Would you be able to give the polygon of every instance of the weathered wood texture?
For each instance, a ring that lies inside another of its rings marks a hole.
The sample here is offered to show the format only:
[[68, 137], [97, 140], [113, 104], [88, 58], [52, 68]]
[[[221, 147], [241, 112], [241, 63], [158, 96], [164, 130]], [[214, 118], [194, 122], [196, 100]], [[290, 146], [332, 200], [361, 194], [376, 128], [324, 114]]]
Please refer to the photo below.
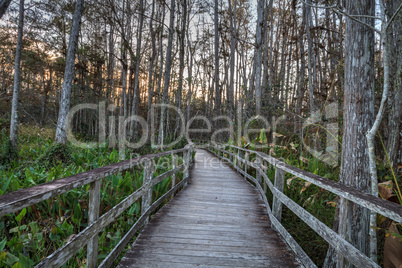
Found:
[[257, 190], [248, 183], [233, 170], [206, 151], [198, 150], [195, 159], [195, 164], [192, 170], [188, 186], [154, 216], [139, 236], [133, 246], [122, 260], [119, 267], [226, 267], [296, 267], [301, 266], [277, 233], [270, 228], [270, 223], [264, 203]]
[[[245, 175], [249, 179], [254, 182], [262, 194], [265, 194], [257, 180], [250, 176], [240, 169], [230, 160], [230, 156], [238, 158], [237, 161], [243, 162], [251, 167], [256, 169], [257, 174], [261, 174], [264, 182], [269, 188], [274, 197], [273, 211], [267, 210], [274, 228], [280, 232], [283, 237], [302, 261], [305, 266], [311, 266], [308, 258], [305, 254], [286, 231], [280, 223], [281, 217], [281, 203], [285, 205], [322, 237], [350, 262], [359, 267], [380, 267], [367, 257], [367, 256], [345, 240], [342, 234], [338, 234], [317, 219], [288, 197], [283, 192], [283, 180], [284, 172], [290, 173], [298, 177], [306, 180], [316, 185], [364, 207], [371, 209], [385, 216], [400, 222], [402, 215], [402, 206], [397, 205], [373, 196], [361, 192], [345, 185], [335, 182], [326, 179], [288, 165], [281, 161], [263, 153], [252, 151], [234, 146], [224, 145], [222, 146], [211, 146], [210, 149], [219, 156], [221, 153], [229, 157], [221, 157], [236, 167], [237, 171]], [[261, 167], [259, 157], [276, 167], [275, 182], [275, 187], [267, 176], [265, 171]], [[239, 158], [238, 153], [236, 155], [236, 151], [241, 150], [255, 155], [257, 161], [255, 163]]]
[[[361, 206], [365, 207], [393, 220], [397, 222], [402, 222], [402, 206], [392, 202], [370, 195], [372, 194], [365, 193], [345, 185], [338, 182], [332, 181], [314, 174], [308, 172], [289, 165], [279, 160], [264, 153], [249, 150], [235, 146], [230, 146], [236, 149], [240, 149], [251, 154], [257, 155], [272, 165], [278, 167], [284, 171], [309, 182], [335, 194]], [[259, 168], [256, 164], [248, 162], [248, 165], [254, 168]], [[229, 151], [225, 151], [223, 146], [220, 150], [228, 154], [233, 155], [233, 153]]]

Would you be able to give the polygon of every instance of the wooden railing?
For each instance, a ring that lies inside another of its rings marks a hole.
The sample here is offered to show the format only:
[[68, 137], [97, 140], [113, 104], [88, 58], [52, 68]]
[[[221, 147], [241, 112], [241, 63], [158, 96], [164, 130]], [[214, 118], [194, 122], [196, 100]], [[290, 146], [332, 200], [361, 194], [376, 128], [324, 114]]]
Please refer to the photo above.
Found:
[[[288, 244], [305, 267], [317, 267], [281, 223], [282, 213], [282, 204], [287, 207], [332, 246], [338, 252], [337, 267], [342, 267], [344, 262], [344, 258], [358, 267], [380, 267], [374, 262], [346, 240], [346, 230], [341, 230], [338, 234], [283, 193], [285, 173], [289, 173], [337, 195], [350, 205], [353, 203], [360, 205], [397, 222], [402, 222], [402, 206], [357, 190], [340, 183], [329, 180], [294, 167], [264, 153], [250, 150], [235, 146], [222, 144], [216, 144], [212, 145], [208, 143], [205, 148], [216, 155], [234, 166], [239, 173], [243, 174], [245, 178], [251, 180], [257, 187], [264, 200], [271, 223], [273, 229], [277, 230]], [[268, 163], [275, 167], [275, 172], [274, 185], [270, 180], [263, 169], [263, 163]], [[266, 194], [267, 192], [267, 186], [273, 195], [273, 202], [272, 207], [269, 205]], [[248, 173], [248, 167], [254, 168], [257, 173], [255, 178]], [[249, 160], [254, 158], [254, 162]]]
[[[82, 248], [87, 244], [87, 268], [97, 267], [98, 243], [98, 233], [102, 231], [106, 226], [112, 222], [128, 208], [140, 199], [142, 203], [141, 208], [141, 216], [134, 224], [117, 245], [103, 261], [99, 267], [110, 267], [125, 247], [143, 225], [147, 223], [151, 213], [183, 186], [185, 186], [189, 177], [189, 168], [192, 162], [193, 145], [188, 145], [181, 149], [147, 155], [99, 168], [25, 189], [20, 190], [4, 195], [0, 196], [0, 217], [14, 212], [85, 185], [90, 184], [88, 210], [88, 226], [68, 242], [38, 264], [37, 267], [60, 267]], [[101, 180], [110, 175], [130, 169], [141, 164], [144, 165], [143, 185], [99, 218], [100, 196], [100, 192]], [[153, 178], [154, 170], [154, 159], [171, 155], [173, 158], [173, 169]], [[152, 187], [169, 177], [172, 177], [172, 186], [170, 190], [152, 204]], [[183, 169], [183, 178], [177, 185], [175, 179], [175, 174]], [[183, 163], [177, 166], [177, 154], [183, 154]]]

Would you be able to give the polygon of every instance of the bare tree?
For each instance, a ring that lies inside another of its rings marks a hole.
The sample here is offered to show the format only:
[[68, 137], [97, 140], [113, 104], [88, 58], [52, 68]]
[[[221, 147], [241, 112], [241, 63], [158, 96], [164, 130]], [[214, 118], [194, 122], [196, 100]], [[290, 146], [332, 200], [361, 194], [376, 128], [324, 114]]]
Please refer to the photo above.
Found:
[[[139, 22], [137, 39], [137, 43], [135, 59], [135, 64], [136, 64], [135, 68], [134, 91], [134, 93], [132, 105], [132, 110], [131, 114], [134, 115], [138, 115], [139, 113], [140, 100], [139, 77], [140, 73], [141, 53], [142, 37], [144, 18], [144, 11], [145, 13], [144, 4], [144, 0], [140, 0], [139, 15]], [[133, 132], [132, 135], [135, 139], [137, 130], [136, 126], [132, 120], [131, 131]]]
[[265, 1], [263, 0], [258, 0], [257, 9], [257, 16], [256, 35], [256, 39], [255, 56], [254, 60], [255, 70], [255, 93], [256, 109], [256, 113], [258, 116], [261, 112], [261, 85], [262, 63], [262, 38], [263, 14], [265, 5]]
[[[172, 60], [172, 51], [174, 30], [175, 8], [175, 0], [171, 0], [170, 12], [169, 25], [169, 30], [168, 45], [166, 53], [166, 57], [164, 77], [163, 96], [162, 104], [167, 104], [168, 100], [168, 91], [170, 83], [171, 70]], [[158, 141], [159, 145], [163, 147], [164, 139], [164, 129], [165, 113], [166, 111], [164, 105], [161, 108], [161, 113], [159, 133]]]
[[21, 62], [21, 57], [23, 32], [24, 18], [24, 0], [20, 0], [19, 12], [18, 31], [17, 43], [15, 59], [14, 78], [13, 96], [12, 105], [11, 115], [10, 130], [10, 140], [15, 150], [17, 150], [18, 128], [18, 116], [19, 96], [20, 86], [21, 70], [20, 66]]
[[[221, 103], [221, 91], [219, 81], [219, 67], [220, 69], [219, 62], [219, 15], [219, 11], [218, 0], [215, 0], [214, 3], [214, 49], [215, 71], [214, 77], [215, 85], [215, 109], [216, 115], [220, 115]], [[218, 126], [218, 121], [217, 124]]]
[[75, 56], [78, 43], [78, 39], [80, 28], [82, 14], [83, 12], [84, 0], [77, 0], [74, 13], [72, 26], [71, 30], [68, 50], [66, 58], [66, 65], [65, 67], [63, 84], [61, 96], [59, 112], [55, 138], [55, 142], [58, 143], [65, 144], [67, 140], [67, 135], [66, 131], [67, 123], [67, 119], [70, 107], [70, 99], [71, 95], [72, 81], [74, 77], [75, 69]]
[[[182, 13], [181, 20], [181, 28], [178, 35], [179, 43], [179, 70], [178, 85], [176, 93], [176, 107], [180, 109], [182, 108], [182, 97], [183, 85], [185, 62], [185, 42], [187, 26], [187, 18], [188, 20], [187, 11], [188, 13], [187, 6], [187, 2], [186, 0], [182, 0], [180, 1], [181, 5], [181, 9]], [[181, 118], [179, 114], [178, 114], [176, 118], [176, 122], [175, 135], [179, 131]]]

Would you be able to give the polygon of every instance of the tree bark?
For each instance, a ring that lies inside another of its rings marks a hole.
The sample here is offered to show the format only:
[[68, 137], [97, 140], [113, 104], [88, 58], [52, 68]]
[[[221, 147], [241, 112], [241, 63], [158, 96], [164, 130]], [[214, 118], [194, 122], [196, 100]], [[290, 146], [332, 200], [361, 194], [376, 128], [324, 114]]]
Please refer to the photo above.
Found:
[[[345, 81], [343, 127], [342, 159], [341, 164], [340, 182], [366, 193], [371, 193], [370, 184], [369, 159], [367, 142], [365, 135], [372, 125], [374, 116], [374, 34], [373, 30], [366, 26], [350, 19], [346, 17], [345, 44]], [[365, 254], [369, 256], [369, 210], [353, 204], [351, 208], [342, 199], [339, 206], [339, 212], [338, 219], [348, 219], [345, 221], [339, 220], [339, 226], [340, 234], [350, 241], [354, 246]], [[375, 0], [370, 0], [363, 2], [358, 2], [351, 0], [346, 0], [346, 7], [347, 13], [351, 15], [365, 15], [374, 16], [375, 6]], [[336, 259], [333, 255], [331, 258], [327, 257], [326, 263], [326, 267], [331, 267]], [[374, 21], [370, 18], [361, 18], [368, 24], [374, 26]], [[343, 258], [339, 256], [338, 263], [343, 263]]]
[[[215, 86], [215, 115], [219, 117], [221, 110], [221, 91], [219, 83], [219, 67], [220, 69], [219, 62], [219, 27], [218, 23], [219, 21], [218, 4], [218, 0], [214, 0], [214, 48], [215, 70], [214, 78]], [[220, 123], [216, 122], [216, 126], [218, 129], [219, 124]]]
[[17, 152], [17, 148], [18, 142], [17, 144], [18, 134], [18, 117], [19, 95], [20, 88], [21, 70], [20, 66], [21, 62], [21, 57], [23, 32], [24, 18], [24, 0], [20, 0], [19, 12], [18, 31], [17, 43], [15, 59], [14, 77], [14, 81], [13, 94], [11, 115], [10, 128], [10, 140], [13, 147]]
[[74, 14], [73, 19], [68, 50], [66, 58], [66, 64], [64, 74], [63, 86], [62, 88], [61, 99], [58, 118], [55, 138], [55, 142], [58, 143], [65, 144], [67, 140], [67, 135], [66, 131], [67, 123], [67, 117], [69, 112], [70, 106], [70, 99], [71, 95], [72, 81], [74, 77], [75, 61], [75, 56], [78, 42], [78, 38], [80, 29], [81, 19], [83, 10], [84, 0], [77, 0]]
[[236, 36], [236, 19], [237, 13], [236, 9], [237, 1], [235, 0], [234, 2], [235, 6], [234, 9], [234, 13], [232, 7], [231, 0], [227, 3], [229, 3], [230, 29], [230, 69], [229, 86], [227, 92], [227, 97], [229, 117], [233, 119], [234, 111], [234, 82], [235, 76], [234, 78], [235, 66], [235, 58]]
[[[168, 44], [166, 54], [165, 69], [164, 76], [163, 97], [162, 104], [168, 104], [168, 91], [170, 83], [171, 68], [172, 58], [172, 51], [174, 31], [175, 8], [175, 0], [171, 0], [170, 12], [169, 27], [169, 31]], [[165, 112], [165, 108], [163, 105], [161, 108], [161, 113], [159, 133], [158, 141], [160, 146], [163, 147], [164, 139], [164, 130]]]
[[262, 34], [263, 18], [263, 14], [265, 5], [265, 1], [263, 0], [258, 0], [257, 9], [257, 16], [256, 37], [256, 41], [255, 56], [254, 63], [256, 67], [255, 70], [255, 91], [256, 111], [256, 115], [260, 115], [261, 113], [261, 98], [262, 94], [261, 89], [261, 84], [262, 62]]
[[152, 51], [151, 56], [149, 60], [148, 83], [148, 92], [147, 105], [148, 109], [147, 118], [147, 123], [149, 130], [149, 135], [151, 132], [151, 109], [154, 91], [154, 86], [153, 88], [154, 82], [153, 76], [154, 68], [154, 64], [157, 53], [156, 44], [156, 33], [153, 26], [153, 23], [155, 11], [155, 1], [152, 1], [152, 7], [151, 16], [149, 24], [150, 33], [151, 37], [151, 43]]
[[[131, 115], [139, 115], [140, 98], [139, 79], [140, 72], [141, 54], [142, 37], [144, 17], [144, 0], [140, 0], [139, 15], [139, 25], [137, 39], [137, 43], [135, 59], [136, 66], [135, 67], [134, 90]], [[136, 133], [138, 130], [136, 126], [134, 121], [132, 121], [131, 131], [133, 132], [132, 135], [134, 139], [135, 140], [137, 136]], [[145, 4], [146, 6], [146, 1]]]
[[[402, 42], [401, 38], [402, 34], [402, 12], [399, 13], [390, 26], [387, 32], [388, 41], [386, 45], [390, 55], [394, 55], [389, 58], [391, 68], [389, 70], [389, 77], [390, 87], [388, 107], [389, 107], [388, 120], [387, 152], [392, 166], [396, 170], [398, 163], [402, 162], [402, 157], [401, 153], [402, 149], [400, 134], [402, 130], [402, 113], [401, 109], [402, 105]], [[387, 19], [391, 19], [400, 4], [398, 1], [386, 1]], [[386, 156], [384, 161], [387, 161]]]
[[[312, 76], [314, 75], [313, 66], [316, 62], [312, 59], [314, 58], [312, 45], [311, 28], [312, 19], [311, 16], [311, 7], [304, 4], [305, 12], [305, 17], [303, 18], [305, 21], [306, 28], [306, 32], [308, 43], [308, 77], [309, 91], [310, 109], [310, 113], [313, 114], [316, 109], [314, 101], [314, 92], [316, 85], [314, 84], [315, 78]], [[306, 1], [309, 2], [308, 0]]]
[[[182, 102], [183, 81], [184, 77], [185, 59], [185, 41], [187, 25], [187, 1], [185, 0], [180, 0], [181, 6], [182, 11], [181, 26], [179, 37], [179, 71], [178, 86], [176, 94], [176, 107], [181, 110]], [[180, 127], [180, 121], [181, 119], [180, 114], [177, 114], [176, 120], [175, 137]]]

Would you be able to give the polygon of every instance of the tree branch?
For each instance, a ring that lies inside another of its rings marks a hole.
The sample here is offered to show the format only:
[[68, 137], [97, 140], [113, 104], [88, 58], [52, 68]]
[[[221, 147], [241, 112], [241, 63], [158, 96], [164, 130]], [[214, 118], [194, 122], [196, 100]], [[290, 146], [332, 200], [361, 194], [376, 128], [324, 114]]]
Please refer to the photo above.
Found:
[[[340, 13], [346, 16], [354, 21], [362, 24], [372, 29], [376, 32], [381, 35], [382, 33], [374, 27], [356, 18], [357, 17], [362, 17], [376, 19], [383, 21], [382, 18], [373, 16], [363, 15], [351, 15], [345, 12], [339, 8], [336, 4], [331, 6], [321, 6], [310, 4], [303, 0], [299, 0], [306, 5], [311, 7], [316, 8], [330, 9], [337, 13]], [[401, 5], [396, 12], [393, 17], [390, 21], [393, 20], [396, 14], [401, 9], [402, 5]]]
[[365, 15], [350, 15], [350, 16], [354, 17], [358, 18], [356, 17], [370, 18], [383, 21], [384, 20], [380, 17]]
[[373, 30], [380, 35], [382, 35], [382, 32], [378, 30], [374, 27], [362, 21], [355, 18], [354, 17], [354, 16], [347, 13], [337, 8], [332, 10], [334, 11], [334, 12], [343, 14], [344, 15], [354, 21], [360, 23]]
[[387, 30], [392, 23], [394, 19], [395, 19], [397, 15], [400, 11], [402, 8], [402, 3], [401, 3], [396, 11], [388, 22], [385, 28], [385, 31], [387, 31]]
[[11, 0], [0, 0], [0, 19], [3, 16], [11, 2]]
[[336, 8], [336, 4], [332, 6], [321, 6], [315, 5], [308, 3], [303, 0], [300, 0], [301, 2], [310, 7], [316, 8], [331, 9]]

